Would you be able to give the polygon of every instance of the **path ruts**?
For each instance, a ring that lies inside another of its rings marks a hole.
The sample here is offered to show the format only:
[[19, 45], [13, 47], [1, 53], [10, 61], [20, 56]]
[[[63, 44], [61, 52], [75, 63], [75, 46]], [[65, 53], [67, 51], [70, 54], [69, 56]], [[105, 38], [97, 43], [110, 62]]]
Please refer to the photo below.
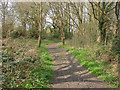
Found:
[[53, 69], [54, 73], [54, 75], [51, 85], [52, 88], [108, 88], [108, 87], [103, 81], [99, 79], [95, 76], [91, 74], [88, 70], [84, 68], [78, 63], [76, 58], [68, 52], [65, 50], [59, 47], [59, 44], [61, 43], [51, 43], [46, 46], [46, 47], [49, 52], [53, 58], [54, 60], [54, 64], [55, 64]]

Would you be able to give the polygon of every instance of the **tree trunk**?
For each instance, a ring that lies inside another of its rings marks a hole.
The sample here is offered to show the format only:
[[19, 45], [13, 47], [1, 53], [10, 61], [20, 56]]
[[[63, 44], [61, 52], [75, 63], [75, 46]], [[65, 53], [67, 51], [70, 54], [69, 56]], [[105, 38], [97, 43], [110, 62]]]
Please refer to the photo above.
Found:
[[104, 46], [105, 42], [106, 34], [106, 29], [103, 28], [104, 24], [104, 14], [105, 6], [105, 2], [101, 2], [103, 3], [102, 6], [103, 4], [102, 9], [102, 13], [100, 17], [99, 18], [100, 22], [99, 20], [99, 24], [100, 36], [101, 42]]
[[41, 25], [39, 25], [39, 32], [38, 43], [38, 47], [42, 46], [41, 45], [41, 34], [42, 36], [41, 32], [42, 34], [41, 29]]
[[[65, 38], [64, 29], [63, 25], [64, 27], [63, 22], [63, 12], [60, 13], [60, 15], [59, 13], [60, 23], [61, 35], [62, 44], [64, 45], [65, 43]], [[62, 8], [59, 9], [62, 11], [62, 9]]]
[[5, 1], [2, 5], [3, 12], [2, 25], [2, 32], [3, 38], [6, 38], [6, 33], [7, 33], [5, 29]]
[[63, 45], [65, 44], [65, 38], [64, 34], [63, 25], [61, 21], [61, 37]]
[[116, 22], [116, 24], [114, 32], [114, 34], [117, 34], [119, 25], [118, 21], [119, 23], [119, 2], [116, 2], [115, 11], [116, 16], [115, 14]]
[[23, 36], [26, 36], [26, 22], [24, 21], [22, 22], [23, 28]]
[[118, 35], [118, 45], [119, 55], [119, 59], [117, 60], [120, 60], [120, 2], [118, 2], [118, 21], [117, 25], [118, 29], [117, 33]]
[[[119, 53], [120, 49], [120, 11], [119, 13], [120, 9], [120, 2], [116, 2], [116, 6], [115, 13], [117, 18], [116, 19], [116, 32], [114, 36], [114, 39], [112, 43], [112, 48], [114, 52], [115, 50], [115, 53], [119, 54], [119, 58], [120, 58], [120, 51]], [[117, 59], [119, 60], [120, 60], [120, 59]]]
[[40, 19], [38, 23], [39, 24], [38, 28], [39, 32], [38, 45], [39, 48], [41, 45], [41, 41], [42, 29], [42, 1], [40, 4], [40, 9], [39, 7], [40, 13], [40, 18], [38, 19]]
[[[120, 66], [119, 68], [120, 64], [120, 2], [118, 2], [118, 7], [117, 5], [118, 9], [118, 21], [117, 25], [118, 29], [117, 27], [118, 30], [117, 32], [118, 36], [118, 39], [117, 44], [118, 42], [117, 47], [119, 52], [118, 55], [118, 70], [120, 70]], [[120, 73], [120, 71], [118, 71], [118, 76]], [[120, 76], [119, 79], [118, 81], [120, 81]]]
[[[68, 30], [70, 36], [70, 16], [68, 16]], [[68, 11], [70, 14], [70, 10], [69, 3], [67, 5]]]
[[60, 27], [61, 31], [61, 37], [62, 43], [64, 46], [65, 42], [65, 38], [64, 33], [62, 20], [60, 20], [61, 29]]
[[118, 34], [120, 38], [120, 1], [118, 4]]

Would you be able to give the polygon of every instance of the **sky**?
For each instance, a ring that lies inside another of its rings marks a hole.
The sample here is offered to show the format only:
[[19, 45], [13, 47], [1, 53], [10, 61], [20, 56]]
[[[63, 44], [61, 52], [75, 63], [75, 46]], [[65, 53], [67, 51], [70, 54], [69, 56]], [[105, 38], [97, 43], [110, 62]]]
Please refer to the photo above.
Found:
[[51, 22], [49, 23], [46, 23], [45, 27], [46, 29], [46, 26], [51, 25], [52, 26], [50, 23], [54, 23], [53, 22], [51, 18], [50, 18], [48, 14], [47, 13], [46, 22]]

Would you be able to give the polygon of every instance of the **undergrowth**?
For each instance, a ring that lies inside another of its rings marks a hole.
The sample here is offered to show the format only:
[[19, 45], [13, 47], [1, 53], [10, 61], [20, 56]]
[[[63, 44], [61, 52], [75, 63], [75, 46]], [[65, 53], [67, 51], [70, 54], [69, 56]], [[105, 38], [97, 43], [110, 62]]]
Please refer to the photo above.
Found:
[[[104, 47], [97, 47], [97, 50], [95, 49], [96, 50], [92, 49], [87, 49], [89, 48], [85, 49], [84, 48], [82, 49], [78, 49], [72, 48], [68, 46], [63, 46], [61, 45], [59, 46], [65, 49], [75, 56], [76, 56], [76, 57], [80, 64], [82, 64], [82, 66], [86, 68], [91, 72], [92, 72], [92, 74], [97, 76], [101, 79], [105, 80], [108, 84], [109, 86], [113, 88], [117, 88], [119, 87], [118, 82], [118, 77], [117, 62], [117, 56], [115, 57], [112, 56], [116, 56], [111, 54], [113, 53], [109, 52], [108, 48], [106, 51]], [[108, 54], [110, 55], [105, 55]]]
[[29, 39], [5, 39], [4, 41], [3, 39], [3, 43], [2, 48], [3, 46], [2, 53], [2, 58], [3, 64], [2, 62], [3, 82], [2, 87], [5, 88], [49, 88], [50, 86], [49, 84], [52, 77], [53, 73], [52, 69], [51, 69], [53, 65], [52, 59], [47, 51], [45, 47], [46, 44], [54, 42], [58, 42], [56, 41], [42, 41], [42, 44], [40, 48], [38, 47], [37, 46], [37, 40]]

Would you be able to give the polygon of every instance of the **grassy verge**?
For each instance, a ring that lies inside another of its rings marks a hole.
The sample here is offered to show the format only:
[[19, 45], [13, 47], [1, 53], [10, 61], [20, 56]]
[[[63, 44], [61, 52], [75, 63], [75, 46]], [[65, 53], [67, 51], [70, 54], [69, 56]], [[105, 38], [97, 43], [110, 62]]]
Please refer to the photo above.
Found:
[[37, 40], [29, 39], [8, 39], [4, 40], [3, 41], [3, 47], [2, 51], [3, 67], [2, 69], [3, 73], [3, 83], [2, 87], [5, 88], [49, 88], [50, 86], [49, 84], [53, 73], [52, 69], [51, 69], [53, 65], [52, 61], [53, 61], [46, 49], [45, 46], [46, 44], [54, 42], [59, 42], [57, 41], [42, 41], [42, 44], [40, 48], [38, 47], [37, 46]]
[[[117, 66], [114, 65], [116, 65], [116, 61], [114, 59], [113, 63], [114, 61], [114, 64], [109, 61], [110, 60], [105, 59], [105, 57], [102, 56], [104, 56], [108, 56], [104, 54], [107, 53], [106, 50], [102, 50], [106, 52], [103, 53], [103, 55], [98, 55], [98, 54], [97, 50], [96, 52], [94, 51], [94, 54], [92, 51], [94, 50], [89, 49], [73, 49], [67, 46], [64, 46], [60, 45], [60, 46], [68, 51], [75, 56], [76, 56], [76, 57], [82, 66], [86, 68], [91, 72], [92, 72], [92, 74], [97, 76], [101, 79], [105, 80], [108, 84], [110, 87], [114, 88], [118, 88], [118, 77], [117, 70]], [[101, 52], [101, 48], [99, 48], [100, 50]], [[101, 56], [103, 57], [99, 58]]]

